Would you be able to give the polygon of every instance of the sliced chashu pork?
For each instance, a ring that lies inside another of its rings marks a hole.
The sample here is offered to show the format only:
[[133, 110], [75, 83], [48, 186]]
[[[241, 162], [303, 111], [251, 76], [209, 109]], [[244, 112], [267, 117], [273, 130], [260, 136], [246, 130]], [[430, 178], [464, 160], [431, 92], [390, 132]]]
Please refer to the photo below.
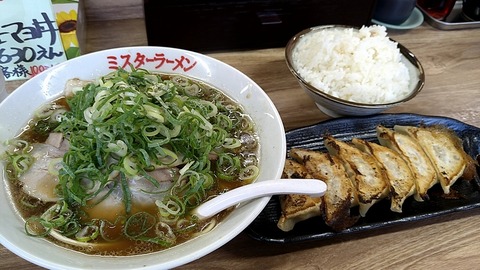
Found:
[[324, 141], [324, 143], [329, 153], [334, 156], [338, 156], [342, 160], [345, 167], [356, 188], [359, 204], [359, 211], [361, 216], [364, 217], [371, 206], [387, 196], [389, 192], [389, 184], [384, 171], [373, 156], [362, 151], [348, 143], [336, 139], [331, 136], [327, 136]]
[[464, 175], [464, 172], [469, 170], [474, 163], [473, 159], [464, 151], [461, 140], [450, 130], [440, 127], [425, 127], [403, 126], [397, 125], [393, 127], [395, 131], [408, 135], [415, 139], [423, 149], [432, 163], [437, 175], [437, 179], [446, 195], [450, 192], [450, 188], [458, 179]]
[[392, 130], [383, 126], [379, 125], [376, 130], [378, 139], [380, 144], [398, 152], [401, 156], [402, 155], [409, 165], [411, 170], [414, 175], [416, 183], [416, 190], [414, 196], [415, 200], [419, 201], [423, 201], [428, 198], [427, 191], [438, 182], [435, 168], [426, 154], [418, 142], [408, 135], [398, 132]]
[[399, 153], [386, 147], [373, 142], [369, 142], [355, 137], [352, 142], [357, 148], [374, 156], [383, 167], [385, 170], [390, 186], [391, 211], [397, 212], [401, 213], [403, 204], [406, 198], [414, 194], [416, 188], [414, 176], [407, 162], [401, 157]]
[[125, 196], [123, 187], [121, 186], [120, 173], [116, 174], [110, 174], [112, 183], [99, 190], [96, 196], [87, 201], [87, 206], [82, 209], [90, 218], [104, 220], [114, 223], [117, 219], [123, 215], [140, 212], [155, 207], [157, 201], [162, 201], [166, 191], [172, 186], [179, 173], [177, 168], [166, 168], [164, 169], [159, 169], [146, 173], [150, 176], [148, 180], [145, 176], [137, 176], [126, 178], [126, 184], [128, 185], [130, 204], [130, 209], [127, 209], [124, 201]]
[[[322, 215], [322, 197], [311, 197], [307, 195], [296, 194], [280, 195], [281, 215], [277, 223], [277, 227], [283, 231], [289, 231], [293, 229], [296, 223], [313, 217]], [[299, 178], [308, 179], [312, 178], [306, 169], [303, 165], [293, 160], [287, 159], [285, 162], [282, 178]]]
[[19, 178], [24, 192], [37, 199], [44, 202], [54, 202], [59, 200], [59, 197], [57, 193], [57, 186], [59, 182], [58, 175], [58, 170], [60, 169], [63, 156], [68, 149], [68, 141], [64, 139], [62, 133], [50, 133], [45, 143], [34, 143], [29, 154], [30, 154], [33, 159], [33, 163]]
[[346, 172], [341, 160], [334, 156], [317, 151], [296, 148], [290, 150], [290, 156], [304, 165], [310, 175], [315, 178], [324, 181], [327, 186], [327, 190], [323, 197], [324, 219], [326, 224], [336, 231], [340, 231], [351, 226], [357, 222], [358, 218], [350, 215], [350, 208], [358, 204], [354, 187]]
[[35, 143], [30, 153], [34, 160], [34, 162], [26, 172], [19, 177], [19, 179], [22, 184], [22, 189], [31, 196], [36, 198], [41, 201], [46, 202], [52, 202], [56, 201], [60, 198], [56, 192], [56, 187], [59, 182], [57, 173], [65, 151], [59, 149], [49, 144]]

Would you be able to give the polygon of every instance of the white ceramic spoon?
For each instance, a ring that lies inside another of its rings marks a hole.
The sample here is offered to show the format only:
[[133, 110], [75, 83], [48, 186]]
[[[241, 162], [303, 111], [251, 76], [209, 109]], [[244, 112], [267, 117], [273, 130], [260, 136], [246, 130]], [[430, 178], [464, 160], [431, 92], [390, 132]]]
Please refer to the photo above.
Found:
[[194, 213], [199, 219], [202, 219], [210, 217], [225, 209], [245, 201], [261, 197], [285, 194], [302, 194], [317, 197], [323, 196], [326, 191], [327, 187], [323, 181], [315, 179], [281, 179], [279, 180], [270, 180], [257, 182], [236, 188], [213, 198], [197, 207]]

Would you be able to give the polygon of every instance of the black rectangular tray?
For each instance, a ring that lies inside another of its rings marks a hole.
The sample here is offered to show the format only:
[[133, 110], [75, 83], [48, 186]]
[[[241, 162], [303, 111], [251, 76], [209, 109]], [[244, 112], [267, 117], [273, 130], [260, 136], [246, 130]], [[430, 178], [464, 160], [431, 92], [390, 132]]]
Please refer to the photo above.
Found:
[[[458, 195], [455, 199], [445, 197], [439, 184], [433, 187], [428, 192], [430, 200], [422, 202], [417, 202], [411, 197], [406, 200], [403, 206], [403, 213], [397, 213], [390, 211], [390, 202], [386, 199], [372, 206], [365, 217], [360, 219], [355, 225], [340, 232], [335, 232], [325, 225], [321, 217], [316, 217], [297, 223], [292, 231], [284, 232], [277, 228], [277, 223], [281, 212], [278, 196], [273, 196], [262, 212], [246, 229], [246, 233], [253, 238], [261, 241], [283, 243], [301, 242], [325, 239], [348, 234], [370, 231], [384, 227], [427, 219], [447, 214], [474, 209], [480, 207], [480, 190], [479, 167], [473, 181], [458, 180], [451, 188]], [[301, 147], [316, 150], [325, 151], [322, 136], [328, 133], [341, 140], [348, 141], [355, 137], [377, 142], [375, 128], [380, 124], [390, 128], [396, 125], [443, 125], [453, 130], [463, 140], [464, 148], [469, 155], [478, 160], [480, 149], [480, 128], [469, 125], [454, 119], [441, 117], [410, 114], [382, 114], [368, 117], [340, 118], [326, 121], [318, 124], [297, 129], [287, 132], [286, 136], [287, 142], [287, 150], [294, 147]]]

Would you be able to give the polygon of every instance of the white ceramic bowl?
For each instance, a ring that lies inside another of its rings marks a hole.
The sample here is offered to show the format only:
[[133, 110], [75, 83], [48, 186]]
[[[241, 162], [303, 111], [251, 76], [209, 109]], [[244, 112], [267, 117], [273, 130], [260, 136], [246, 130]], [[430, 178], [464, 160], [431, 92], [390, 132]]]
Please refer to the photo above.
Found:
[[[15, 136], [31, 117], [34, 110], [44, 103], [60, 96], [68, 78], [93, 79], [113, 71], [111, 67], [121, 66], [128, 62], [134, 65], [141, 64], [142, 68], [154, 71], [181, 74], [201, 80], [218, 88], [240, 103], [255, 122], [260, 142], [260, 174], [257, 181], [280, 178], [283, 167], [286, 151], [285, 133], [281, 119], [273, 103], [259, 86], [245, 75], [229, 65], [204, 55], [179, 49], [158, 47], [131, 47], [108, 50], [89, 54], [68, 61], [51, 68], [28, 81], [17, 89], [0, 104], [0, 143]], [[2, 172], [1, 176], [3, 187], [0, 191], [0, 215], [1, 219], [0, 234], [0, 243], [17, 255], [37, 265], [50, 269], [161, 269], [172, 268], [195, 260], [213, 251], [228, 242], [246, 228], [263, 209], [270, 198], [265, 197], [240, 205], [212, 231], [197, 238], [164, 251], [143, 255], [123, 257], [108, 257], [87, 255], [57, 246], [44, 239], [30, 237], [25, 234], [23, 220], [16, 212], [5, 187], [6, 183]], [[3, 163], [0, 167], [3, 172]]]
[[354, 102], [339, 98], [326, 93], [320, 89], [318, 89], [307, 82], [299, 73], [295, 68], [294, 61], [292, 57], [292, 53], [296, 45], [301, 38], [308, 34], [330, 28], [352, 28], [348, 26], [336, 25], [327, 25], [323, 26], [319, 26], [306, 29], [298, 33], [290, 39], [286, 46], [285, 52], [286, 62], [289, 69], [298, 81], [300, 85], [304, 90], [315, 102], [318, 108], [324, 113], [332, 117], [351, 116], [363, 116], [376, 114], [408, 101], [415, 97], [421, 90], [424, 86], [425, 76], [423, 68], [416, 56], [405, 47], [397, 42], [401, 55], [401, 60], [407, 67], [411, 78], [409, 84], [410, 94], [399, 101], [382, 104], [371, 104]]

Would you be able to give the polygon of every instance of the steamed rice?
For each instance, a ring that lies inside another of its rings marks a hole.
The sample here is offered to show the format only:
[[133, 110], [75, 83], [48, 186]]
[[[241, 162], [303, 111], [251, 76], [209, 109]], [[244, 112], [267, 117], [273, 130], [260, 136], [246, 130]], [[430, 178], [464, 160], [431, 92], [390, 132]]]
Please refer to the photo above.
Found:
[[401, 55], [396, 43], [387, 38], [386, 28], [382, 26], [364, 27], [360, 29], [346, 28], [329, 28], [306, 34], [300, 38], [293, 51], [293, 64], [298, 73], [306, 82], [330, 95], [343, 99], [359, 103], [380, 104], [398, 101], [410, 93], [409, 85], [410, 77], [407, 67], [401, 61]]

